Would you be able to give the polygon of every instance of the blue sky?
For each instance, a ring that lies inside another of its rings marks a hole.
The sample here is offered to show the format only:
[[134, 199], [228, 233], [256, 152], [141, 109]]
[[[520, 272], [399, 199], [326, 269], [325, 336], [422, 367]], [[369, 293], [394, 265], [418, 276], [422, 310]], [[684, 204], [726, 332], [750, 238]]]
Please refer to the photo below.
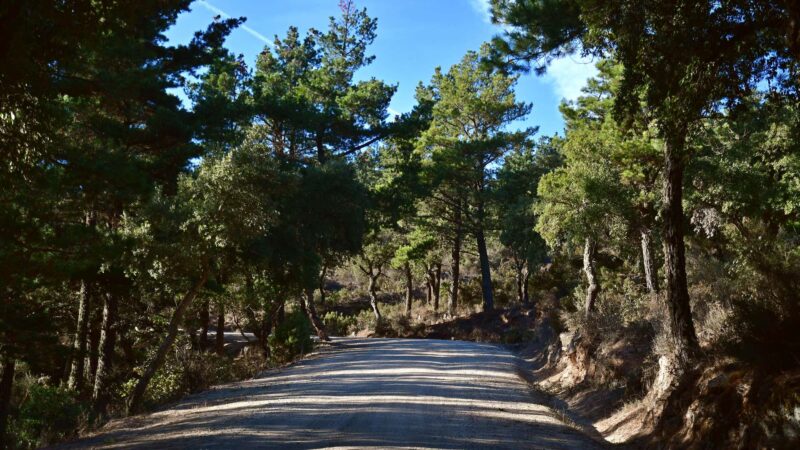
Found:
[[[366, 7], [369, 15], [378, 19], [377, 37], [371, 49], [377, 60], [357, 74], [359, 78], [375, 77], [389, 83], [398, 84], [398, 90], [391, 104], [391, 111], [408, 112], [414, 105], [414, 90], [419, 81], [428, 82], [437, 65], [445, 69], [458, 62], [468, 50], [477, 50], [481, 44], [503, 30], [489, 22], [488, 0], [355, 0], [359, 8]], [[257, 56], [276, 34], [282, 37], [290, 25], [297, 26], [303, 34], [308, 28], [327, 29], [329, 17], [339, 15], [338, 0], [196, 0], [192, 5], [192, 11], [181, 15], [175, 25], [166, 33], [171, 43], [184, 43], [189, 41], [195, 31], [203, 29], [218, 15], [248, 18], [246, 24], [232, 33], [226, 45], [235, 53], [242, 53], [250, 67]], [[592, 62], [573, 57], [556, 61], [544, 76], [523, 75], [516, 89], [519, 100], [533, 103], [533, 110], [529, 118], [519, 126], [540, 126], [539, 135], [549, 135], [561, 131], [564, 126], [557, 108], [562, 98], [575, 98], [588, 77], [595, 73]]]

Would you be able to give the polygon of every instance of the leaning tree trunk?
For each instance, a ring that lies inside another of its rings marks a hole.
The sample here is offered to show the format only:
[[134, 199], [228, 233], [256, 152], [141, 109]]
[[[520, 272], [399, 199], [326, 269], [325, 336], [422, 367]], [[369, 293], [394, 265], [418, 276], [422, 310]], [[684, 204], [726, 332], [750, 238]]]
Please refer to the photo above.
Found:
[[407, 260], [404, 265], [404, 270], [406, 283], [405, 304], [405, 314], [408, 315], [411, 313], [413, 298], [413, 284], [412, 273], [410, 264]]
[[215, 352], [219, 355], [224, 355], [224, 348], [225, 340], [224, 336], [225, 328], [225, 314], [224, 305], [220, 302], [218, 302], [217, 307], [217, 318], [215, 340]]
[[442, 269], [442, 264], [437, 262], [434, 276], [433, 297], [433, 307], [435, 312], [439, 310], [440, 293]]
[[305, 290], [306, 300], [305, 302], [301, 296], [301, 302], [304, 302], [303, 306], [312, 325], [318, 337], [324, 341], [331, 341], [322, 322], [319, 318], [314, 303], [314, 288], [310, 288]]
[[78, 314], [76, 330], [73, 345], [73, 355], [70, 372], [67, 385], [69, 389], [76, 391], [80, 391], [83, 387], [89, 325], [91, 290], [89, 283], [82, 279], [79, 296]]
[[118, 298], [116, 294], [108, 292], [104, 297], [103, 317], [99, 345], [99, 350], [97, 367], [94, 381], [93, 396], [94, 408], [95, 412], [104, 416], [111, 398], [110, 385], [110, 379], [116, 340], [116, 335], [118, 308]]
[[686, 138], [685, 133], [678, 133], [677, 139], [668, 139], [665, 148], [665, 169], [663, 203], [665, 276], [666, 274], [666, 298], [669, 321], [669, 333], [672, 344], [673, 356], [678, 367], [684, 367], [692, 356], [700, 349], [692, 319], [685, 264], [685, 249], [683, 223], [684, 217], [682, 202], [682, 187], [685, 162], [683, 152]]
[[10, 411], [10, 407], [16, 362], [13, 358], [6, 357], [3, 363], [2, 371], [2, 378], [0, 378], [0, 449], [11, 448], [10, 440], [7, 434], [8, 424], [8, 419]]
[[587, 291], [585, 303], [585, 315], [588, 318], [595, 307], [596, 300], [600, 287], [597, 281], [595, 266], [596, 244], [591, 238], [586, 238], [584, 247], [583, 268], [587, 281]]
[[376, 319], [376, 323], [380, 324], [382, 320], [382, 316], [380, 312], [378, 307], [377, 284], [377, 279], [379, 275], [370, 275], [369, 278], [370, 279], [368, 288], [370, 299], [370, 304], [373, 310]]
[[181, 321], [185, 311], [197, 295], [208, 279], [210, 271], [208, 267], [206, 267], [200, 277], [180, 301], [173, 314], [167, 329], [167, 334], [162, 341], [153, 357], [148, 363], [132, 392], [127, 407], [127, 411], [129, 414], [137, 412], [140, 410], [145, 393], [150, 381], [163, 363], [167, 353], [174, 343], [178, 330], [178, 326]]
[[657, 275], [655, 263], [651, 247], [651, 233], [649, 229], [643, 228], [641, 230], [641, 242], [642, 258], [644, 269], [646, 285], [649, 293], [654, 294], [658, 293], [659, 288], [658, 287]]

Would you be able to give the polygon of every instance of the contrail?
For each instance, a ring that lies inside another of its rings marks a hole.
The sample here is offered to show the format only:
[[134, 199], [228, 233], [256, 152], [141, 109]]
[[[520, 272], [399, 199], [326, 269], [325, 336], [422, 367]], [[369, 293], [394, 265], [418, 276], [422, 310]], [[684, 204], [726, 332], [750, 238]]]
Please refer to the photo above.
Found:
[[[273, 46], [273, 42], [268, 38], [262, 34], [257, 31], [246, 25], [241, 25], [240, 28], [245, 31], [252, 36], [262, 41], [267, 45], [271, 47]], [[198, 0], [198, 3], [210, 11], [221, 16], [230, 19], [231, 15], [222, 10], [205, 0]]]

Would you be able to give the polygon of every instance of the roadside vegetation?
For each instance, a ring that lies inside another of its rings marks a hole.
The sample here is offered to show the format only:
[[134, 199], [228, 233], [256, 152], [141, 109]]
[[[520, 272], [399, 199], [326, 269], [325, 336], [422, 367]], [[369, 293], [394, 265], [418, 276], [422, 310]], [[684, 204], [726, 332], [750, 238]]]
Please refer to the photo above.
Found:
[[[13, 1], [0, 7], [0, 378], [0, 448], [34, 448], [73, 438], [117, 417], [142, 412], [218, 383], [244, 379], [292, 361], [334, 336], [383, 336], [469, 339], [513, 344], [530, 362], [530, 380], [615, 442], [679, 448], [789, 448], [800, 439], [800, 101], [800, 10], [790, 1], [677, 2], [605, 1], [492, 2], [494, 19], [507, 31], [418, 84], [415, 109], [391, 118], [387, 109], [397, 86], [358, 73], [370, 65], [378, 21], [348, 0], [326, 30], [289, 30], [261, 53], [253, 68], [225, 48], [225, 37], [245, 19], [218, 19], [184, 45], [167, 46], [163, 34], [192, 1], [78, 2]], [[577, 100], [562, 103], [565, 131], [549, 137], [518, 124], [537, 110], [514, 95], [519, 78], [544, 71], [553, 58], [577, 54], [593, 58], [599, 71]]]

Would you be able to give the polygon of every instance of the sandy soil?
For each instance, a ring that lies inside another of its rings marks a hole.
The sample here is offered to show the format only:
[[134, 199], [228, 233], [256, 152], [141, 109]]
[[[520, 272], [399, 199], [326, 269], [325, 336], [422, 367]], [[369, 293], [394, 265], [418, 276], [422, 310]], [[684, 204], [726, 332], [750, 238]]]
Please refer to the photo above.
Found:
[[519, 360], [503, 348], [489, 344], [458, 341], [341, 338], [334, 340], [331, 348], [280, 371], [271, 371], [256, 379], [222, 386], [188, 398], [161, 411], [112, 422], [96, 435], [60, 448], [208, 449], [213, 448], [502, 448], [527, 449], [536, 448], [581, 449], [600, 448], [600, 444], [560, 420], [560, 415], [538, 400], [518, 374]]

